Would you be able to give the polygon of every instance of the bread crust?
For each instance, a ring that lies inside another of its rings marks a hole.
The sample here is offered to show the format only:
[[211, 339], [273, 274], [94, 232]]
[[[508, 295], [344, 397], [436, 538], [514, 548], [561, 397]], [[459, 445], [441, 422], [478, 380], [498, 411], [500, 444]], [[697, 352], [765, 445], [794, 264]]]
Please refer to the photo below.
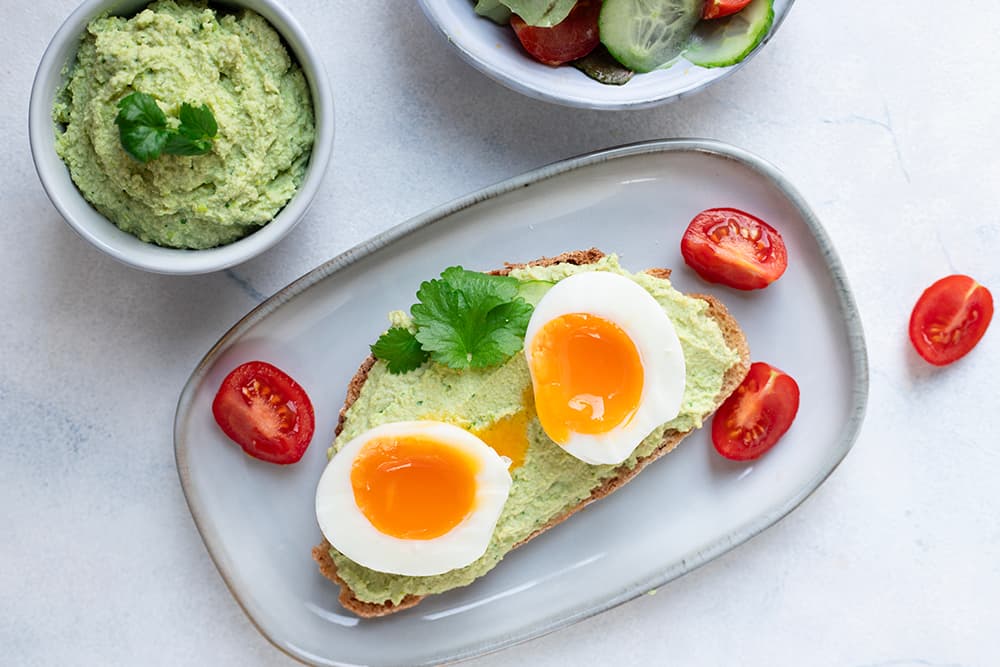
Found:
[[[749, 348], [744, 334], [736, 321], [721, 302], [711, 295], [689, 294], [688, 296], [701, 299], [708, 304], [708, 313], [719, 325], [728, 346], [737, 351], [740, 360], [725, 373], [721, 390], [716, 398], [715, 408], [702, 418], [708, 418], [739, 385], [747, 374], [750, 365]], [[617, 474], [604, 480], [601, 485], [593, 489], [589, 497], [551, 520], [515, 546], [518, 547], [563, 521], [589, 504], [608, 495], [632, 479], [644, 468], [673, 449], [691, 432], [668, 431], [659, 447], [647, 456], [638, 459], [636, 465], [630, 469], [623, 465], [618, 468]], [[347, 609], [359, 616], [367, 618], [383, 616], [415, 606], [424, 596], [408, 595], [396, 604], [389, 602], [378, 604], [361, 601], [356, 598], [348, 585], [339, 577], [336, 565], [329, 553], [331, 546], [326, 539], [312, 549], [312, 555], [322, 574], [340, 587], [339, 601]], [[495, 275], [508, 275], [512, 270], [529, 266], [547, 266], [563, 263], [582, 265], [594, 263], [606, 256], [599, 249], [570, 251], [553, 257], [546, 257], [524, 264], [506, 263], [503, 268], [488, 272]], [[375, 358], [369, 354], [349, 383], [344, 405], [341, 409], [335, 435], [339, 435], [343, 428], [347, 412], [357, 399], [375, 362]], [[654, 268], [645, 272], [656, 277], [669, 279], [670, 269]]]

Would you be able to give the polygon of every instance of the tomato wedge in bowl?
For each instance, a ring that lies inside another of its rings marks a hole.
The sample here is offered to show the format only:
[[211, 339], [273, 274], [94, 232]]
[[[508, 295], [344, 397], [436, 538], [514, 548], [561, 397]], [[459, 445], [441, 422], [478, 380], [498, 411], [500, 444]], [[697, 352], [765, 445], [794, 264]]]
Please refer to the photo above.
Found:
[[557, 66], [586, 56], [600, 44], [598, 22], [602, 4], [597, 0], [580, 0], [566, 18], [554, 26], [547, 28], [529, 26], [517, 15], [512, 15], [510, 23], [518, 39], [529, 54], [541, 63], [552, 66]]
[[988, 289], [967, 275], [951, 275], [937, 281], [923, 292], [913, 309], [909, 324], [909, 334], [912, 344], [920, 356], [933, 365], [941, 366], [953, 363], [970, 352], [981, 340], [990, 324], [994, 310], [992, 295]]
[[212, 404], [213, 416], [223, 432], [250, 456], [275, 464], [290, 464], [299, 461], [309, 445], [314, 432], [315, 419], [312, 404], [304, 390], [295, 380], [273, 365], [260, 361], [252, 361], [240, 365], [225, 377]]
[[702, 15], [702, 19], [713, 19], [720, 18], [734, 14], [740, 11], [750, 4], [751, 0], [708, 0], [705, 5]]
[[780, 233], [766, 222], [748, 213], [733, 208], [718, 208], [702, 211], [692, 220], [682, 238], [681, 251], [686, 263], [705, 280], [743, 290], [762, 289], [778, 279], [787, 268], [787, 250]]
[[798, 411], [800, 395], [798, 384], [791, 376], [765, 362], [754, 362], [744, 380], [719, 408], [713, 418], [711, 434], [713, 443], [719, 454], [728, 459], [740, 461], [754, 460], [772, 448], [789, 429]]

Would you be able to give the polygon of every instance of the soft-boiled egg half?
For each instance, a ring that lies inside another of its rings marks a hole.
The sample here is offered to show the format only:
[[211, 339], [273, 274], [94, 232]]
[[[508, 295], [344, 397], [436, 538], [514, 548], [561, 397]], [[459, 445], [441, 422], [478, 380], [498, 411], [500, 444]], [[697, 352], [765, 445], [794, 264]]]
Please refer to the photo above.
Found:
[[393, 422], [368, 430], [347, 443], [329, 462], [319, 482], [316, 497], [316, 513], [320, 529], [331, 545], [356, 563], [380, 572], [416, 576], [436, 575], [468, 565], [485, 553], [511, 487], [508, 460], [470, 432], [446, 423], [430, 421]]
[[592, 271], [576, 274], [558, 282], [539, 300], [527, 328], [524, 349], [532, 380], [536, 412], [546, 435], [574, 456], [590, 464], [617, 464], [626, 460], [641, 441], [659, 426], [678, 416], [685, 388], [685, 363], [681, 345], [670, 318], [650, 293], [629, 278], [609, 272]]

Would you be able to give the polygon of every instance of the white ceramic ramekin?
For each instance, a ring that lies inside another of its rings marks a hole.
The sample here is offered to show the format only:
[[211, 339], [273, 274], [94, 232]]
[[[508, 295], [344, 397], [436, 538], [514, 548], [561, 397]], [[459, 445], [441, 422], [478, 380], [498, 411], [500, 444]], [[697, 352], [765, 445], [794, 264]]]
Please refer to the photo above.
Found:
[[29, 136], [33, 158], [39, 177], [48, 196], [70, 226], [83, 237], [101, 250], [124, 263], [143, 270], [164, 274], [198, 274], [222, 270], [247, 260], [273, 246], [303, 218], [320, 186], [332, 152], [334, 131], [334, 108], [330, 85], [318, 53], [310, 44], [303, 29], [284, 7], [273, 0], [244, 0], [220, 3], [221, 8], [244, 7], [261, 14], [277, 31], [301, 66], [309, 84], [315, 115], [316, 137], [303, 183], [293, 197], [272, 221], [247, 237], [224, 246], [201, 250], [172, 249], [145, 242], [121, 230], [88, 203], [72, 181], [67, 167], [55, 152], [56, 129], [51, 115], [55, 97], [65, 78], [66, 67], [73, 63], [80, 38], [89, 22], [103, 13], [131, 16], [149, 4], [149, 0], [87, 0], [71, 14], [55, 34], [39, 65], [31, 93], [29, 113]]

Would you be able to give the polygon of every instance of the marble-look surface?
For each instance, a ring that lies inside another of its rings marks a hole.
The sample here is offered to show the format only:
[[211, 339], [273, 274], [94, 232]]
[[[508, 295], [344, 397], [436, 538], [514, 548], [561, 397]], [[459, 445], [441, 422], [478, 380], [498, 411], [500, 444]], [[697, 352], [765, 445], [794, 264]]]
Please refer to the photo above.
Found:
[[471, 663], [481, 665], [669, 664], [674, 665], [994, 665], [1000, 657], [1000, 408], [1000, 325], [964, 360], [944, 370], [924, 365], [907, 345], [906, 324], [914, 299], [927, 284], [950, 272], [968, 272], [1000, 294], [1000, 133], [995, 131], [1000, 90], [995, 48], [1000, 16], [969, 5], [956, 14], [933, 0], [900, 3], [800, 1], [768, 48], [738, 74], [689, 100], [643, 112], [603, 113], [568, 109], [530, 100], [499, 86], [465, 65], [433, 31], [414, 3], [286, 0], [324, 54], [337, 103], [337, 138], [332, 168], [308, 218], [271, 252], [225, 273], [192, 278], [160, 277], [125, 268], [78, 239], [47, 200], [33, 171], [26, 138], [28, 90], [41, 52], [75, 1], [49, 0], [43, 3], [2, 3], [8, 38], [0, 42], [0, 185], [3, 195], [0, 316], [0, 663], [14, 665], [292, 665], [253, 629], [218, 577], [188, 514], [174, 469], [171, 429], [176, 396], [199, 357], [248, 309], [302, 273], [360, 241], [429, 207], [539, 165], [601, 147], [650, 138], [699, 135], [735, 143], [773, 161], [791, 177], [825, 223], [849, 272], [866, 328], [873, 374], [868, 419], [854, 450], [823, 487], [795, 513], [746, 545], [657, 592], [558, 633]]

